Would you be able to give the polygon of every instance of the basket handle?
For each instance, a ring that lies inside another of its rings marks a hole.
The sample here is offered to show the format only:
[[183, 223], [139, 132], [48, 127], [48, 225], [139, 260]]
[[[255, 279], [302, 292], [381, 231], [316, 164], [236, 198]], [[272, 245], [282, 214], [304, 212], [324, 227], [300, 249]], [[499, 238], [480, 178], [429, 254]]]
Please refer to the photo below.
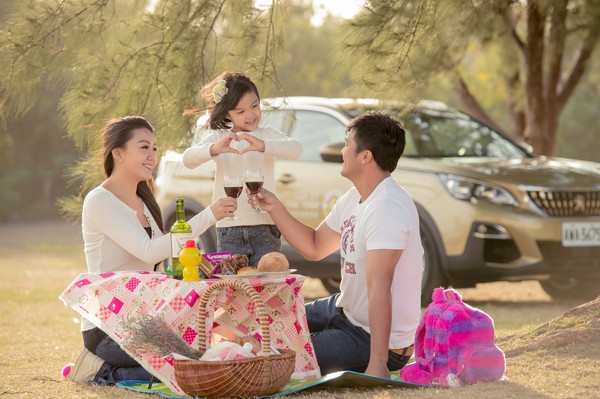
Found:
[[262, 343], [261, 347], [263, 356], [268, 356], [270, 353], [270, 334], [267, 314], [264, 302], [256, 290], [247, 283], [239, 279], [225, 279], [217, 282], [209, 286], [202, 295], [199, 307], [199, 331], [200, 339], [199, 348], [202, 352], [206, 352], [206, 307], [211, 293], [216, 290], [223, 287], [232, 287], [237, 289], [244, 290], [249, 297], [251, 301], [255, 304], [256, 312], [259, 318], [262, 336]]

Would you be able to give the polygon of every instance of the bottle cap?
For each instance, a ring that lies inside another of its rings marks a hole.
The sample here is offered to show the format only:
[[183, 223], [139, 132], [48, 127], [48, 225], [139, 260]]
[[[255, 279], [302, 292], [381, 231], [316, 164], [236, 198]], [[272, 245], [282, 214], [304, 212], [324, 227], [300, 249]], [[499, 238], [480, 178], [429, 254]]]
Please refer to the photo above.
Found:
[[185, 248], [192, 248], [196, 247], [196, 244], [194, 240], [186, 240], [184, 247]]

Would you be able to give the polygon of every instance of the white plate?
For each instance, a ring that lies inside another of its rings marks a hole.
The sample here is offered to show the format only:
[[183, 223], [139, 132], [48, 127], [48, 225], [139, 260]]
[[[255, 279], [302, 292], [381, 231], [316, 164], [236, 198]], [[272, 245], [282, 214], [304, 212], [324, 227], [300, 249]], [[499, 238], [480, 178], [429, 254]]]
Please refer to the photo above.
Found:
[[263, 277], [268, 278], [284, 277], [288, 275], [297, 271], [297, 269], [287, 269], [287, 270], [271, 272], [263, 272]]
[[248, 273], [240, 275], [233, 275], [215, 274], [214, 276], [219, 278], [220, 279], [242, 278], [245, 278], [258, 277], [262, 276], [266, 273], [262, 272], [259, 272], [255, 273]]

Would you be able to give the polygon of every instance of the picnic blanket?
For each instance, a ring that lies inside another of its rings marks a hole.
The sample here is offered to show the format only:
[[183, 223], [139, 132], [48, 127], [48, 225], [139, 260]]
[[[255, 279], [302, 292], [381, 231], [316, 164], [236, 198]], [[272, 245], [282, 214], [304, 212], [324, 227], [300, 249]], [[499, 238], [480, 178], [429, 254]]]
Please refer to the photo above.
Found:
[[[300, 391], [319, 386], [325, 386], [341, 388], [354, 387], [365, 388], [388, 387], [392, 387], [415, 388], [429, 386], [419, 384], [409, 383], [402, 381], [398, 371], [391, 372], [391, 379], [382, 378], [351, 371], [341, 371], [328, 374], [319, 378], [305, 379], [292, 379], [280, 390], [274, 394], [258, 397], [261, 398], [268, 398], [288, 395]], [[187, 396], [178, 395], [169, 389], [165, 384], [161, 383], [153, 384], [152, 388], [148, 389], [148, 381], [124, 381], [117, 384], [120, 388], [146, 393], [158, 394], [163, 397], [172, 399], [191, 398]]]

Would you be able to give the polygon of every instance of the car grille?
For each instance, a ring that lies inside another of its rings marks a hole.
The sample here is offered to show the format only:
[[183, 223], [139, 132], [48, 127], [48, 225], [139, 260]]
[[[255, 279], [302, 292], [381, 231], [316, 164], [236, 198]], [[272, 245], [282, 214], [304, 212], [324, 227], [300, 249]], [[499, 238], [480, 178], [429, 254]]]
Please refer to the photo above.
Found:
[[553, 191], [533, 190], [528, 192], [529, 198], [541, 212], [548, 216], [555, 217], [581, 217], [600, 216], [600, 191], [593, 191], [589, 192], [583, 191]]

